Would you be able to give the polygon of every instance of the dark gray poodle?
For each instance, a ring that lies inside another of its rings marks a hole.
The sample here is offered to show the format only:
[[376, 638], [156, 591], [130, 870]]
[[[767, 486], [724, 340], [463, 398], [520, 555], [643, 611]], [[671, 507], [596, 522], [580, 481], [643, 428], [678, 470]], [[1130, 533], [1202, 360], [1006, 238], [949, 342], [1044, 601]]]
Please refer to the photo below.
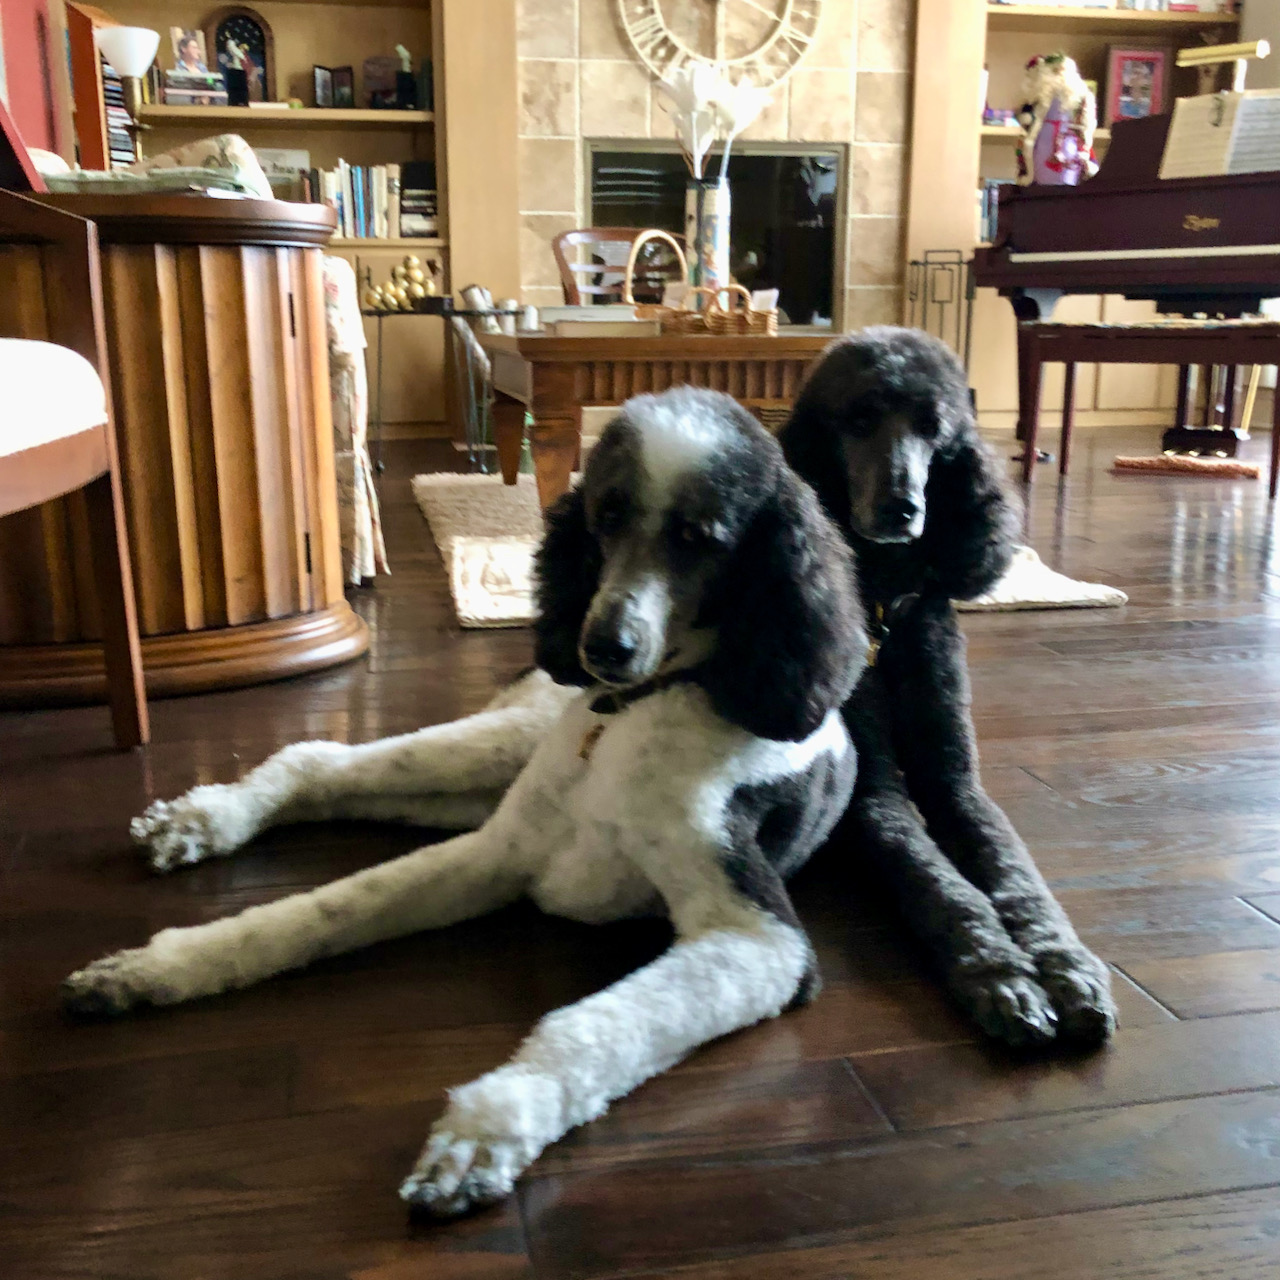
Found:
[[1105, 965], [1082, 944], [1005, 814], [987, 795], [980, 782], [964, 642], [951, 601], [976, 597], [993, 586], [1009, 564], [1018, 528], [1018, 509], [1002, 484], [998, 462], [978, 438], [964, 372], [947, 346], [918, 330], [874, 327], [834, 342], [812, 372], [780, 437], [787, 458], [846, 532], [856, 552], [863, 596], [880, 648], [844, 710], [860, 762], [847, 827], [881, 867], [912, 927], [929, 949], [954, 996], [986, 1032], [1015, 1046], [1058, 1040], [1099, 1043], [1112, 1032], [1116, 1019]]

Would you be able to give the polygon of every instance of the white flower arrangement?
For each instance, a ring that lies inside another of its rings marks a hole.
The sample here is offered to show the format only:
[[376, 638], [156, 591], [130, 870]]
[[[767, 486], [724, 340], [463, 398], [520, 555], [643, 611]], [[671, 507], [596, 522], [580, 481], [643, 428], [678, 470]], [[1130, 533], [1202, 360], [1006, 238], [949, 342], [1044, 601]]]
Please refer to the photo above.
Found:
[[686, 163], [695, 178], [702, 178], [708, 153], [717, 142], [724, 146], [719, 177], [725, 178], [732, 143], [761, 113], [771, 100], [771, 92], [753, 84], [745, 74], [735, 85], [721, 66], [704, 60], [691, 59], [672, 66], [658, 86], [663, 108], [673, 121]]

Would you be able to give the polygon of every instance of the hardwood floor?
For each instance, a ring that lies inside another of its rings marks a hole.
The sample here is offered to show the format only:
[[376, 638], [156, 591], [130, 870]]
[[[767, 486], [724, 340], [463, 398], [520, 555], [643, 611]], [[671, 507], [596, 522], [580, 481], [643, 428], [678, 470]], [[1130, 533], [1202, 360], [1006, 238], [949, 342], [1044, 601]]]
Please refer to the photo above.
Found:
[[814, 1006], [710, 1046], [545, 1153], [511, 1203], [456, 1225], [411, 1223], [394, 1195], [449, 1087], [499, 1063], [542, 1012], [600, 987], [661, 950], [666, 932], [654, 922], [590, 929], [516, 910], [326, 963], [231, 996], [109, 1023], [73, 1025], [57, 1009], [57, 983], [71, 968], [169, 925], [200, 922], [346, 873], [416, 846], [421, 833], [351, 824], [279, 831], [241, 857], [155, 879], [129, 850], [126, 821], [149, 801], [203, 782], [232, 779], [280, 746], [308, 736], [361, 742], [474, 711], [530, 658], [524, 631], [458, 632], [441, 568], [404, 477], [442, 457], [423, 446], [390, 445], [383, 487], [393, 576], [355, 597], [375, 636], [369, 660], [319, 676], [250, 690], [152, 703], [154, 745], [129, 757], [113, 752], [104, 708], [0, 715], [0, 1275], [13, 1280], [489, 1280], [685, 1276], [692, 1280], [1190, 1280], [1258, 1280], [1280, 1272], [1280, 561], [1264, 484], [1109, 475], [1114, 453], [1153, 451], [1155, 432], [1079, 431], [1070, 484], [1060, 496], [1051, 468], [1037, 476], [1029, 517], [1032, 544], [1057, 568], [1128, 591], [1128, 608], [967, 618], [984, 773], [1089, 942], [1112, 964], [1124, 1022], [1111, 1050], [1091, 1057], [1020, 1059], [983, 1044], [946, 1003], [852, 855], [832, 847], [797, 880], [794, 897], [817, 946], [828, 986]]

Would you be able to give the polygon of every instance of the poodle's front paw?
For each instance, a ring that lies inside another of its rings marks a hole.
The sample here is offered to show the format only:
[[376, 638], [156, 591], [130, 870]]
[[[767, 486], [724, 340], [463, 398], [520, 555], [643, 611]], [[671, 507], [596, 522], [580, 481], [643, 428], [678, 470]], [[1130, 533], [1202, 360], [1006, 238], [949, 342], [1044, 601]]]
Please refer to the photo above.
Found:
[[1039, 981], [1049, 995], [1057, 1012], [1060, 1038], [1081, 1045], [1101, 1045], [1111, 1036], [1117, 1026], [1117, 1011], [1111, 994], [1109, 973], [1104, 963], [1085, 948], [1037, 957]]
[[952, 985], [961, 1002], [983, 1031], [994, 1038], [1016, 1048], [1027, 1048], [1052, 1042], [1057, 1032], [1058, 1015], [1047, 991], [1035, 981], [1015, 972], [963, 976]]
[[443, 1218], [458, 1216], [504, 1199], [513, 1191], [516, 1179], [527, 1163], [521, 1160], [519, 1143], [494, 1136], [465, 1136], [437, 1126], [413, 1171], [400, 1187], [400, 1197], [413, 1208]]
[[130, 832], [135, 843], [145, 849], [151, 869], [164, 873], [180, 865], [195, 864], [209, 857], [230, 851], [238, 845], [232, 787], [218, 784], [198, 787], [173, 801], [157, 801], [131, 823]]
[[85, 968], [72, 974], [64, 981], [62, 989], [64, 1007], [70, 1012], [82, 1016], [108, 1016], [119, 1015], [140, 1004], [163, 1002], [165, 991], [155, 982], [145, 958], [147, 948], [138, 948], [119, 952], [94, 962]]

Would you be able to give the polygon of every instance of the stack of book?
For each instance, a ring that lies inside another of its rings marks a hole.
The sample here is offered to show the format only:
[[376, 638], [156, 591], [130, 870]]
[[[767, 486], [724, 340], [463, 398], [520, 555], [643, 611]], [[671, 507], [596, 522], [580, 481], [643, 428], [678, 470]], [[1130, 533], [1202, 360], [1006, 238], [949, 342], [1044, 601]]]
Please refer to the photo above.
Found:
[[400, 234], [405, 237], [434, 237], [439, 234], [437, 185], [435, 164], [430, 161], [413, 161], [405, 163], [401, 183]]
[[984, 179], [978, 190], [978, 238], [980, 243], [988, 244], [994, 241], [997, 232], [1000, 189], [1006, 185], [1012, 185], [1012, 180]]
[[[414, 230], [405, 225], [402, 200], [401, 166], [396, 164], [372, 166], [353, 166], [340, 159], [336, 169], [325, 171], [311, 169], [302, 175], [303, 199], [310, 202], [328, 204], [335, 209], [338, 219], [337, 236], [348, 239], [381, 239], [437, 235], [434, 219], [431, 231]], [[406, 173], [415, 167], [411, 162], [403, 167]], [[434, 208], [435, 193], [431, 193]]]
[[215, 73], [175, 70], [164, 71], [163, 104], [179, 106], [226, 106], [229, 100], [223, 77]]
[[106, 120], [109, 157], [112, 169], [122, 168], [134, 163], [137, 158], [133, 137], [129, 130], [132, 121], [126, 108], [122, 84], [119, 75], [104, 59], [102, 65], [103, 94]]

